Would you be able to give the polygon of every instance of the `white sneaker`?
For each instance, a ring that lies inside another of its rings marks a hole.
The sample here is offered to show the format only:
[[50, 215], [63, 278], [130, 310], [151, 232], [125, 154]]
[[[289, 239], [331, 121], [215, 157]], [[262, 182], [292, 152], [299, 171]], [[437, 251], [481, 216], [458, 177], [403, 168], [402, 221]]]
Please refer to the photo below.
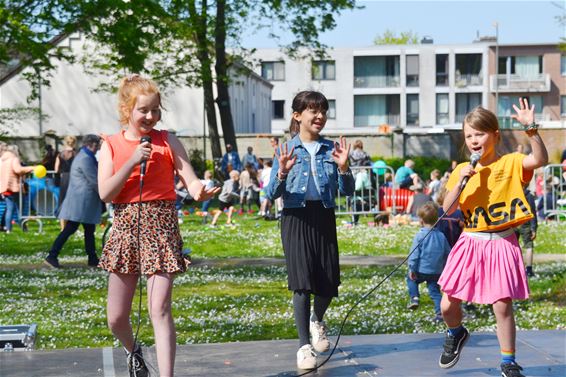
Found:
[[312, 345], [306, 344], [299, 349], [297, 353], [297, 366], [299, 369], [303, 369], [307, 370], [316, 368], [316, 353], [315, 353]]
[[326, 325], [324, 321], [310, 321], [310, 331], [312, 339], [311, 343], [317, 352], [324, 352], [328, 351], [330, 347], [330, 343], [327, 336], [327, 329]]

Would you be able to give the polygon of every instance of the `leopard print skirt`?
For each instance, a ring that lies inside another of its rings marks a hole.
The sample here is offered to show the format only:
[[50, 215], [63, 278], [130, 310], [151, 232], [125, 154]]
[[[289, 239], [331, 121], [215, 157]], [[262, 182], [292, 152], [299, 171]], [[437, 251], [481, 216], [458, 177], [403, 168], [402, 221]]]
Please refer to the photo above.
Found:
[[100, 260], [99, 267], [110, 272], [128, 274], [139, 274], [141, 265], [141, 273], [145, 275], [151, 275], [159, 272], [166, 273], [184, 272], [188, 265], [182, 255], [183, 243], [178, 224], [177, 212], [174, 201], [150, 201], [141, 203], [141, 217], [139, 237], [141, 244], [138, 248], [138, 203], [115, 204], [114, 209], [114, 218], [109, 238], [104, 247], [102, 256]]

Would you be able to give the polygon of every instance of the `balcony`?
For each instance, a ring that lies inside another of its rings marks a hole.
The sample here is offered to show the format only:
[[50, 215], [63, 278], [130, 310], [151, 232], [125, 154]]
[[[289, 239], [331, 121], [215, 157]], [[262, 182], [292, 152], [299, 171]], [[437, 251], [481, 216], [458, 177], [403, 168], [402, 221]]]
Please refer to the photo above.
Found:
[[354, 78], [354, 88], [381, 88], [400, 87], [400, 76], [358, 76]]
[[[400, 124], [400, 114], [389, 114], [387, 115], [354, 115], [354, 123], [355, 127], [378, 127], [382, 125], [388, 125], [392, 127], [399, 126]], [[380, 118], [378, 122], [375, 121], [376, 118]]]
[[461, 88], [471, 86], [480, 86], [484, 83], [483, 82], [481, 74], [461, 74], [457, 72], [456, 71], [455, 81], [455, 85], [457, 88]]
[[500, 75], [490, 75], [490, 90], [493, 94], [496, 90], [496, 79], [497, 81], [497, 91], [500, 93], [527, 92], [550, 92], [551, 86], [550, 74], [541, 74], [525, 77], [514, 74], [506, 75], [508, 74], [502, 74]]

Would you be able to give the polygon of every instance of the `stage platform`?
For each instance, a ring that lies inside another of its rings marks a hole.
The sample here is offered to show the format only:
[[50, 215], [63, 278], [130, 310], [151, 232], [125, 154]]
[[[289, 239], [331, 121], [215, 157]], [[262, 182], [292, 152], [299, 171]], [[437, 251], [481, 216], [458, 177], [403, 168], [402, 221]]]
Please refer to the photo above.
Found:
[[[342, 337], [335, 354], [320, 370], [306, 375], [331, 377], [368, 376], [400, 377], [441, 376], [467, 377], [478, 376], [500, 376], [499, 366], [499, 349], [495, 333], [472, 333], [459, 362], [453, 369], [443, 370], [438, 367], [438, 359], [443, 343], [443, 334], [411, 334], [348, 336]], [[271, 377], [296, 376], [302, 372], [295, 369], [296, 340], [284, 340], [192, 345], [182, 345], [178, 347], [176, 363], [176, 376], [232, 376], [241, 377], [254, 376]], [[121, 349], [104, 348], [100, 349], [72, 349], [48, 351], [14, 352], [0, 352], [0, 377], [33, 377], [38, 376], [61, 377], [65, 376], [80, 377], [127, 377], [124, 354]], [[520, 331], [517, 335], [517, 353], [525, 375], [531, 377], [566, 377], [566, 331]], [[144, 352], [148, 361], [156, 367], [154, 348], [146, 348]], [[325, 359], [327, 354], [318, 356], [319, 363]]]

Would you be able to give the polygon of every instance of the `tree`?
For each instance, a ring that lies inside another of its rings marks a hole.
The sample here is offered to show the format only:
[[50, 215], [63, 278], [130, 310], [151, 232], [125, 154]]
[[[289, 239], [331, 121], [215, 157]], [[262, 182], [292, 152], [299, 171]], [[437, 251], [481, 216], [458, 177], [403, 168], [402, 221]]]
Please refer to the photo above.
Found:
[[401, 32], [399, 36], [393, 31], [386, 29], [382, 35], [377, 35], [374, 41], [374, 45], [395, 45], [418, 44], [418, 35], [411, 31], [405, 32]]
[[[215, 114], [215, 103], [219, 109], [225, 142], [236, 146], [228, 89], [230, 68], [235, 61], [245, 61], [250, 52], [240, 47], [241, 30], [252, 26], [259, 30], [267, 25], [279, 24], [283, 30], [289, 30], [296, 38], [290, 44], [281, 46], [290, 56], [298, 56], [302, 53], [322, 56], [326, 47], [318, 41], [319, 34], [335, 27], [335, 16], [343, 10], [355, 8], [355, 0], [217, 0], [213, 5], [204, 0], [19, 0], [22, 4], [31, 3], [56, 11], [57, 18], [47, 19], [30, 14], [24, 23], [30, 31], [39, 23], [46, 22], [51, 32], [58, 30], [68, 34], [78, 30], [84, 33], [88, 41], [81, 61], [89, 73], [103, 73], [108, 80], [101, 85], [101, 90], [113, 90], [118, 77], [129, 72], [138, 72], [155, 78], [162, 86], [171, 87], [183, 85], [203, 87], [213, 157], [221, 157], [221, 152]], [[218, 97], [214, 99], [213, 90], [214, 83], [217, 88]], [[230, 42], [231, 54], [227, 53], [226, 42]], [[216, 71], [212, 75], [212, 62]], [[1, 13], [7, 8], [1, 6]], [[43, 51], [47, 61], [47, 51]]]

